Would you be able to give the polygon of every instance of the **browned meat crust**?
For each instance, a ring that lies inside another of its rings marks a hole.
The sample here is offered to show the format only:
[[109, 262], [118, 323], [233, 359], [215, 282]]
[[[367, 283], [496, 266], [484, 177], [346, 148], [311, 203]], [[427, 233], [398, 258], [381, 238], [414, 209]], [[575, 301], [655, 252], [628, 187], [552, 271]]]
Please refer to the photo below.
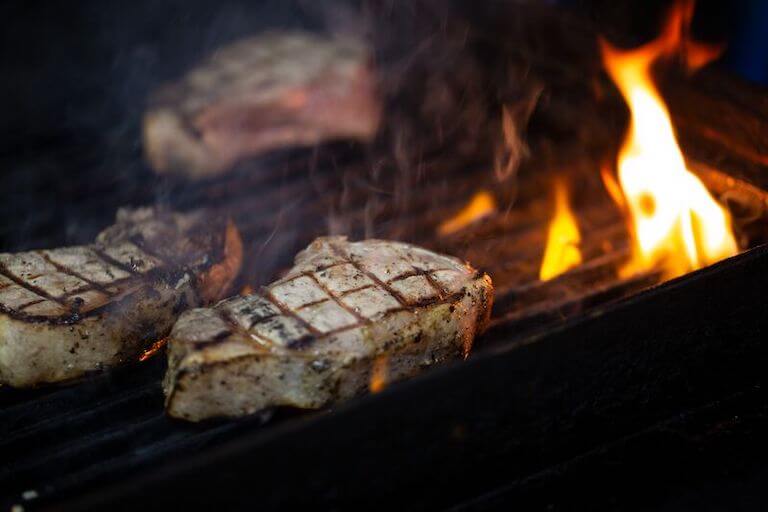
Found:
[[146, 346], [167, 333], [180, 313], [189, 307], [199, 306], [227, 291], [239, 269], [240, 249], [236, 233], [225, 229], [224, 221], [207, 219], [202, 213], [180, 215], [151, 209], [120, 210], [115, 224], [100, 234], [93, 245], [0, 255], [0, 383], [19, 387], [74, 378], [88, 371], [134, 359]]
[[340, 237], [319, 239], [296, 257], [296, 264], [287, 276], [264, 289], [260, 294], [228, 299], [211, 308], [190, 310], [175, 325], [169, 340], [169, 367], [165, 384], [168, 413], [194, 422], [212, 416], [238, 416], [279, 404], [314, 409], [334, 400], [347, 398], [367, 389], [375, 360], [385, 358], [387, 382], [415, 375], [428, 366], [466, 355], [476, 334], [484, 329], [490, 313], [494, 292], [489, 277], [457, 260], [402, 243], [374, 240], [352, 243]]

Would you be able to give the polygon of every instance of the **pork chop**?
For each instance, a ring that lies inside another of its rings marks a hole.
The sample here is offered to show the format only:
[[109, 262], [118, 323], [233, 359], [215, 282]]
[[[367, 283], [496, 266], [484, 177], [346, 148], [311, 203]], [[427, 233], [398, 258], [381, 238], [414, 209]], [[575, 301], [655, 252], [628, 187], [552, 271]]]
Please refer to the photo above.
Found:
[[118, 211], [116, 223], [101, 233], [93, 245], [14, 253], [0, 254], [0, 383], [20, 387], [75, 378], [88, 371], [133, 360], [151, 343], [166, 335], [181, 312], [220, 299], [227, 291], [239, 268], [241, 256], [241, 244], [235, 228], [221, 220], [212, 220], [202, 213], [176, 214], [148, 208]]
[[190, 310], [180, 317], [169, 338], [169, 366], [165, 381], [166, 405], [169, 415], [193, 421], [216, 416], [244, 416], [271, 406], [283, 405], [313, 409], [360, 393], [368, 388], [374, 365], [385, 360], [387, 382], [415, 375], [428, 366], [468, 355], [475, 335], [484, 329], [491, 311], [494, 291], [489, 277], [458, 260], [403, 243], [375, 240], [350, 243], [343, 237], [319, 238], [296, 257], [295, 265], [286, 276], [256, 294], [224, 300], [213, 307]]
[[354, 40], [330, 38], [305, 32], [272, 32], [244, 40], [218, 50], [207, 60], [179, 81], [164, 87], [154, 95], [144, 119], [144, 148], [148, 160], [156, 171], [181, 173], [191, 178], [201, 178], [225, 172], [240, 160], [266, 151], [292, 146], [310, 146], [329, 139], [371, 139], [376, 132], [379, 119], [379, 107], [374, 88], [374, 79], [366, 48]]

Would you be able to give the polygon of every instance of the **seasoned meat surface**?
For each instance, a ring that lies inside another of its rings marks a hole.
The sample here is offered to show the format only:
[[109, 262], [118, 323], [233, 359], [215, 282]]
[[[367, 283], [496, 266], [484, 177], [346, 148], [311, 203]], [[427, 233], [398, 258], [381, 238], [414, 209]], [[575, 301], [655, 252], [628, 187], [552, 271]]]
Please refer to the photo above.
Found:
[[169, 415], [194, 421], [216, 416], [241, 416], [278, 404], [311, 409], [358, 394], [368, 388], [373, 366], [386, 366], [385, 379], [390, 381], [414, 375], [425, 367], [467, 354], [477, 333], [484, 329], [491, 310], [493, 291], [490, 278], [460, 261], [403, 243], [375, 240], [350, 243], [343, 237], [319, 238], [297, 256], [294, 266], [287, 275], [256, 294], [224, 300], [212, 308], [193, 309], [180, 316], [169, 338], [169, 366], [165, 382], [166, 404]]
[[115, 224], [101, 233], [93, 245], [14, 253], [0, 254], [0, 383], [20, 387], [75, 378], [88, 371], [135, 359], [147, 345], [167, 334], [182, 310], [220, 299], [231, 283], [239, 267], [241, 246], [236, 231], [221, 220], [208, 219], [202, 214], [177, 214], [150, 209], [120, 210]]
[[371, 139], [377, 130], [379, 111], [367, 49], [357, 42], [347, 39], [333, 39], [304, 32], [273, 32], [237, 42], [217, 51], [205, 62], [176, 83], [167, 85], [156, 93], [144, 118], [144, 149], [150, 164], [159, 172], [177, 172], [192, 178], [212, 176], [230, 169], [237, 161], [265, 151], [292, 146], [310, 146], [329, 139]]

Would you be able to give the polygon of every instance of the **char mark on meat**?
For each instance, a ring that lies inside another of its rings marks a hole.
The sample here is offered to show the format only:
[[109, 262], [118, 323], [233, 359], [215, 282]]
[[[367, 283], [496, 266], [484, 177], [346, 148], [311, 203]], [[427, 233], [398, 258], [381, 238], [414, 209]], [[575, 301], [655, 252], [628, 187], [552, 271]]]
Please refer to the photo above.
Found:
[[165, 384], [168, 411], [170, 415], [194, 421], [215, 416], [241, 416], [278, 404], [311, 409], [358, 394], [367, 389], [375, 360], [387, 358], [387, 381], [413, 376], [425, 367], [467, 355], [476, 334], [485, 329], [494, 296], [490, 278], [458, 260], [403, 243], [374, 240], [350, 243], [343, 237], [319, 238], [297, 256], [294, 266], [285, 277], [273, 283], [258, 294], [224, 300], [212, 308], [194, 309], [184, 314], [175, 325], [169, 340], [169, 366]]
[[221, 219], [209, 219], [205, 212], [178, 214], [148, 208], [136, 210], [120, 210], [115, 224], [101, 233], [92, 245], [13, 253], [0, 254], [0, 383], [20, 387], [75, 378], [86, 372], [134, 360], [148, 344], [167, 334], [180, 313], [188, 307], [195, 307], [220, 299], [231, 283], [240, 266], [240, 243], [236, 230]]

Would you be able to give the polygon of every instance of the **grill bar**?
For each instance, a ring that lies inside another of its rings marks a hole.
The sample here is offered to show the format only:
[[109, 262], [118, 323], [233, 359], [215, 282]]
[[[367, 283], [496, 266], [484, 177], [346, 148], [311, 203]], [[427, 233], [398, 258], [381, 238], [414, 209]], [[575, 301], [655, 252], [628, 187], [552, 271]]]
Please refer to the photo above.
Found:
[[[400, 232], [406, 240], [468, 259], [493, 275], [497, 291], [497, 301], [491, 334], [477, 342], [478, 354], [494, 346], [493, 339], [515, 339], [548, 329], [592, 307], [630, 295], [657, 282], [659, 275], [652, 273], [625, 280], [616, 279], [616, 269], [628, 256], [626, 229], [616, 209], [601, 195], [577, 196], [574, 207], [584, 227], [583, 249], [585, 264], [547, 283], [538, 282], [537, 274], [551, 207], [548, 189], [550, 171], [543, 170], [527, 189], [520, 191], [513, 209], [502, 211], [451, 236], [437, 236], [436, 225], [457, 211], [478, 187], [476, 174], [460, 167], [444, 168], [434, 161], [433, 172], [443, 171], [435, 181], [427, 181], [421, 193], [398, 205], [382, 207], [376, 213], [376, 226], [383, 235]], [[164, 366], [162, 355], [144, 364], [107, 373], [68, 388], [41, 390], [30, 408], [29, 392], [2, 391], [0, 401], [9, 404], [0, 414], [3, 436], [0, 445], [6, 464], [0, 468], [0, 488], [11, 489], [10, 501], [18, 501], [21, 492], [33, 488], [42, 499], [61, 495], [85, 485], [111, 480], [126, 472], [135, 471], [163, 457], [201, 447], [220, 445], [237, 432], [245, 432], [262, 425], [264, 417], [216, 424], [183, 425], [163, 417], [160, 381]], [[296, 251], [326, 229], [328, 207], [338, 200], [336, 174], [364, 175], [357, 161], [331, 170], [319, 166], [310, 182], [305, 181], [306, 160], [303, 165], [289, 161], [289, 172], [275, 164], [279, 178], [264, 176], [253, 178], [254, 189], [225, 205], [218, 204], [227, 193], [215, 187], [208, 202], [218, 208], [224, 208], [235, 218], [247, 244], [269, 248], [276, 225], [292, 225], [278, 235], [291, 240], [267, 266], [261, 257], [248, 264], [259, 267], [262, 280], [274, 275]], [[370, 210], [371, 188], [364, 183], [346, 190], [340, 215], [349, 221], [352, 234], [362, 234]], [[282, 207], [285, 197], [291, 197], [298, 205], [287, 213]], [[397, 186], [392, 183], [375, 193], [386, 195]], [[268, 193], [275, 186], [280, 186], [280, 194]], [[53, 475], [50, 468], [67, 468]], [[45, 473], [50, 475], [43, 482], [38, 478]]]
[[[545, 284], [536, 278], [551, 209], [549, 188], [552, 170], [540, 169], [525, 189], [520, 189], [514, 208], [504, 210], [451, 236], [438, 236], [436, 226], [458, 210], [478, 188], [477, 171], [471, 172], [459, 165], [445, 166], [438, 160], [424, 165], [426, 183], [407, 201], [391, 201], [397, 187], [395, 177], [374, 191], [364, 179], [350, 185], [339, 198], [338, 175], [365, 177], [365, 171], [355, 159], [328, 167], [319, 164], [310, 181], [305, 179], [307, 170], [306, 155], [267, 165], [273, 171], [236, 176], [230, 183], [202, 187], [198, 192], [204, 203], [232, 214], [248, 246], [269, 249], [276, 227], [289, 243], [282, 246], [281, 253], [266, 263], [263, 257], [255, 257], [245, 267], [260, 267], [257, 279], [268, 279], [288, 264], [295, 251], [326, 230], [328, 212], [335, 204], [352, 235], [362, 236], [371, 212], [370, 203], [378, 195], [382, 205], [374, 214], [379, 236], [393, 236], [465, 258], [492, 274], [498, 294], [491, 334], [477, 342], [478, 354], [493, 346], [492, 340], [517, 338], [548, 329], [590, 308], [634, 293], [657, 282], [659, 275], [651, 273], [624, 280], [616, 279], [616, 269], [628, 257], [627, 234], [621, 217], [606, 196], [577, 189], [574, 205], [577, 217], [583, 225], [583, 265]], [[0, 400], [8, 405], [0, 414], [0, 449], [6, 462], [0, 469], [0, 488], [12, 489], [11, 499], [17, 501], [22, 492], [32, 488], [44, 499], [142, 467], [159, 458], [199, 447], [224, 443], [231, 435], [261, 426], [264, 417], [216, 424], [184, 425], [163, 417], [160, 381], [164, 366], [162, 355], [146, 363], [92, 377], [72, 387], [39, 391], [30, 408], [29, 392], [1, 391]], [[232, 187], [247, 191], [222, 204]], [[287, 197], [296, 205], [292, 209], [284, 205]], [[67, 468], [52, 475], [49, 468]], [[584, 162], [586, 172], [596, 167]], [[44, 474], [50, 474], [43, 482], [38, 477]], [[280, 193], [269, 192], [279, 186]]]

